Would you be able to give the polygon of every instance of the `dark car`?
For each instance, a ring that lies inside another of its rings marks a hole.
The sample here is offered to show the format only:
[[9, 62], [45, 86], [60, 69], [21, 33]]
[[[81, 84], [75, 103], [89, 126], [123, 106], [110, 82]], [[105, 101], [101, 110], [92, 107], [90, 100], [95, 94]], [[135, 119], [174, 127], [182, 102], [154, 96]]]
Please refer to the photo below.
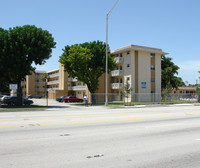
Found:
[[35, 95], [28, 95], [27, 99], [28, 98], [31, 98], [29, 99], [34, 98], [39, 98], [40, 100], [41, 96]]
[[83, 99], [78, 98], [74, 96], [66, 96], [65, 99], [64, 97], [62, 101], [66, 103], [67, 102], [83, 102]]
[[55, 101], [62, 102], [63, 98], [68, 97], [66, 96], [62, 96], [55, 99], [57, 100]]
[[[16, 105], [17, 101], [17, 97], [15, 96], [9, 96], [5, 97], [2, 103], [8, 105]], [[33, 101], [31, 100], [25, 99], [27, 98], [22, 98], [23, 105], [29, 105], [33, 104]]]

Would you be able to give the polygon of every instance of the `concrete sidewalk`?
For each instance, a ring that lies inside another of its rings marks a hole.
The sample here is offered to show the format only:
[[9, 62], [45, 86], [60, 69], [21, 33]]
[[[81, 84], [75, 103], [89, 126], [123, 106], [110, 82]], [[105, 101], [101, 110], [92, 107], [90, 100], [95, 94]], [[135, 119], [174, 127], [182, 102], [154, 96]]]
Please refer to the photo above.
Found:
[[[157, 104], [153, 104], [152, 103], [152, 106], [146, 105], [141, 105], [127, 106], [123, 106], [123, 105], [118, 107], [113, 105], [114, 106], [102, 106], [104, 105], [98, 106], [91, 106], [93, 105], [85, 106], [76, 106], [73, 104], [81, 104], [79, 103], [69, 103], [59, 102], [54, 99], [48, 99], [48, 106], [54, 108], [52, 109], [59, 108], [65, 108], [82, 109], [88, 108], [93, 109], [103, 109], [120, 108], [126, 109], [129, 108], [139, 108], [152, 107], [156, 107], [154, 106], [153, 105], [155, 105]], [[200, 103], [186, 103], [182, 104], [170, 104], [162, 107], [167, 107], [168, 105], [168, 107], [189, 106], [200, 106]], [[47, 105], [47, 100], [45, 99], [30, 99], [34, 101], [34, 105], [45, 106]], [[82, 104], [84, 104], [83, 102]], [[158, 105], [159, 107], [159, 104]]]

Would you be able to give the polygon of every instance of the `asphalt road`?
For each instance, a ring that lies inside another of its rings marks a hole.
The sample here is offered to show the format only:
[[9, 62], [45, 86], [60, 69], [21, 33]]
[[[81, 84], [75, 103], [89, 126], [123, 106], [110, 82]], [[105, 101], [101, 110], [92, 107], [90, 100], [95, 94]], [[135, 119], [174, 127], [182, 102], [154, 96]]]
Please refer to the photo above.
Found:
[[184, 106], [159, 107], [143, 108], [132, 108], [112, 109], [101, 107], [74, 107], [66, 106], [45, 111], [23, 112], [0, 112], [0, 167], [3, 168], [200, 168], [200, 106]]

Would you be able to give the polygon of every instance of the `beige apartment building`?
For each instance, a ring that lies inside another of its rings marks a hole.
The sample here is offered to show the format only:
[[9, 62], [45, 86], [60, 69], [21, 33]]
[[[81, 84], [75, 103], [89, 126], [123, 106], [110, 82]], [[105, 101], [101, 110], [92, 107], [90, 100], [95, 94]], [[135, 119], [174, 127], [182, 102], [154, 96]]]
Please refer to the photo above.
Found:
[[111, 72], [111, 88], [113, 93], [117, 93], [118, 96], [114, 97], [118, 100], [122, 100], [122, 95], [124, 84], [128, 81], [132, 89], [132, 96], [130, 97], [131, 101], [151, 101], [153, 94], [154, 100], [159, 101], [161, 94], [161, 56], [167, 54], [160, 49], [141, 46], [135, 45], [129, 45], [112, 51], [111, 54], [116, 58], [114, 58], [117, 64], [116, 70]]
[[[116, 101], [123, 101], [123, 89], [127, 80], [132, 88], [132, 96], [128, 97], [129, 101], [151, 101], [153, 95], [161, 95], [161, 56], [167, 54], [160, 49], [141, 46], [135, 45], [129, 45], [124, 47], [111, 51], [111, 54], [116, 62], [117, 66], [116, 66], [115, 70], [111, 71], [108, 81], [108, 86], [109, 100]], [[39, 95], [43, 97], [45, 96], [45, 82], [42, 78], [42, 73], [48, 73], [50, 78], [47, 83], [47, 87], [49, 98], [54, 99], [61, 96], [73, 95], [82, 98], [86, 93], [90, 100], [90, 96], [91, 96], [87, 87], [84, 83], [79, 81], [75, 78], [70, 77], [67, 72], [64, 72], [64, 68], [60, 63], [58, 69], [46, 72], [47, 71], [35, 71], [32, 75], [26, 76], [26, 80], [22, 81], [23, 94], [26, 96], [33, 94]], [[104, 101], [105, 85], [105, 75], [102, 75], [99, 80], [99, 88], [96, 93], [97, 93], [98, 101]], [[160, 96], [157, 96], [156, 99], [160, 99]]]

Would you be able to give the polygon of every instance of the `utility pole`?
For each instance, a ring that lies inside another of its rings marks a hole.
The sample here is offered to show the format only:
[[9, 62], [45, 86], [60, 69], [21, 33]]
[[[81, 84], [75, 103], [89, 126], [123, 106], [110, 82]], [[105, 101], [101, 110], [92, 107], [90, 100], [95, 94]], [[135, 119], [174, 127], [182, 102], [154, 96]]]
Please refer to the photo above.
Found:
[[108, 106], [108, 18], [111, 12], [118, 2], [120, 0], [117, 0], [113, 6], [106, 15], [106, 75], [105, 79], [106, 77], [105, 84], [105, 93], [106, 91], [105, 96], [105, 106]]

